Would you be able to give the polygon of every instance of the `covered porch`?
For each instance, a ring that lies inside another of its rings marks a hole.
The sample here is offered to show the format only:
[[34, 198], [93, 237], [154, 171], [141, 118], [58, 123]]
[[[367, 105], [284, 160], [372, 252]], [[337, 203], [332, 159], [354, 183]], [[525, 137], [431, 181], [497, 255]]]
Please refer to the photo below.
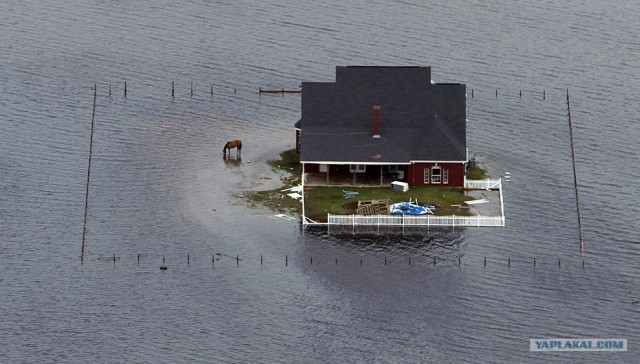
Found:
[[365, 165], [361, 164], [355, 165], [331, 165], [326, 164], [322, 165], [307, 166], [304, 170], [304, 184], [310, 186], [368, 186], [373, 187], [388, 186], [394, 181], [404, 181], [405, 177], [407, 173], [406, 169], [409, 165], [385, 165], [381, 164], [371, 165]]

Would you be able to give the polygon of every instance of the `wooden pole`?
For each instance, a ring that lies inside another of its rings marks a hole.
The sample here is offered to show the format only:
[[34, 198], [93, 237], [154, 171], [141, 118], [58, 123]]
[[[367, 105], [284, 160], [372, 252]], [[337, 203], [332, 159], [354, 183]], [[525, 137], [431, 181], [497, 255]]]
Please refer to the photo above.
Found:
[[83, 259], [85, 248], [86, 232], [88, 209], [89, 191], [91, 171], [92, 154], [95, 120], [95, 116], [97, 100], [97, 84], [94, 83], [94, 89], [93, 102], [91, 122], [90, 141], [89, 148], [89, 153], [87, 171], [86, 185], [85, 192], [85, 201], [84, 212], [83, 227], [81, 249], [81, 260]]
[[584, 247], [582, 231], [579, 199], [577, 179], [575, 154], [573, 138], [573, 133], [569, 94], [569, 89], [567, 88], [566, 94], [567, 104], [568, 118], [569, 128], [570, 142], [572, 161], [573, 174], [576, 206], [577, 216], [578, 231], [580, 244], [580, 249], [582, 253], [584, 251]]

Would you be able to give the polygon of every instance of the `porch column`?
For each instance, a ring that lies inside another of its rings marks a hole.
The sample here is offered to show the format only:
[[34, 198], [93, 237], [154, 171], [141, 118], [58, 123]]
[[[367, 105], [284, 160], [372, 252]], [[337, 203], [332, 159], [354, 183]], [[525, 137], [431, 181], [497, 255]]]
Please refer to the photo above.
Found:
[[383, 166], [381, 165], [379, 166], [380, 170], [380, 186], [383, 186]]

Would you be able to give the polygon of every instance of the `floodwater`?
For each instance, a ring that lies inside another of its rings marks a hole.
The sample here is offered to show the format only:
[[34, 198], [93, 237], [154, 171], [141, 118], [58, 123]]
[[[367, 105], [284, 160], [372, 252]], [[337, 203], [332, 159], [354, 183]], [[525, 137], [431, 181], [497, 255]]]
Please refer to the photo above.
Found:
[[[0, 3], [0, 154], [0, 361], [4, 363], [59, 362], [303, 362], [308, 363], [519, 362], [612, 363], [633, 362], [640, 337], [638, 280], [639, 234], [638, 150], [640, 103], [640, 38], [637, 31], [640, 7], [636, 2], [499, 1], [345, 1], [333, 4], [303, 0], [286, 6], [274, 1], [8, 1]], [[258, 87], [296, 88], [302, 81], [333, 81], [336, 65], [431, 65], [434, 81], [468, 84], [468, 146], [494, 178], [510, 171], [512, 180], [504, 185], [506, 228], [440, 229], [403, 234], [327, 234], [326, 229], [302, 231], [296, 219], [280, 218], [265, 208], [248, 206], [242, 196], [246, 191], [279, 187], [281, 176], [264, 163], [295, 144], [293, 125], [300, 117], [300, 95], [258, 95]], [[628, 353], [529, 353], [529, 338], [628, 338]], [[580, 248], [566, 100], [567, 88], [570, 94], [584, 251]], [[80, 261], [94, 86], [97, 92], [84, 258]], [[220, 150], [229, 139], [243, 139], [242, 158], [224, 161]], [[158, 270], [164, 259], [168, 270]]]

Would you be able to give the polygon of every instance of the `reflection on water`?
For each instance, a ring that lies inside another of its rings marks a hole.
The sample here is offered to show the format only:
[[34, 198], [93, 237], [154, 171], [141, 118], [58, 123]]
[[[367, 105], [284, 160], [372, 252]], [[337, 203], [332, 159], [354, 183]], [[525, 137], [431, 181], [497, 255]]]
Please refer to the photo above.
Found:
[[235, 157], [228, 155], [224, 154], [226, 155], [223, 155], [223, 160], [226, 166], [230, 166], [237, 167], [242, 165], [242, 160], [241, 156], [235, 156]]
[[411, 255], [429, 257], [437, 257], [441, 260], [454, 260], [463, 255], [465, 228], [451, 228], [433, 227], [429, 228], [382, 226], [341, 226], [332, 226], [328, 229], [324, 227], [301, 227], [306, 235], [315, 236], [323, 241], [361, 253], [387, 253], [393, 255]]

